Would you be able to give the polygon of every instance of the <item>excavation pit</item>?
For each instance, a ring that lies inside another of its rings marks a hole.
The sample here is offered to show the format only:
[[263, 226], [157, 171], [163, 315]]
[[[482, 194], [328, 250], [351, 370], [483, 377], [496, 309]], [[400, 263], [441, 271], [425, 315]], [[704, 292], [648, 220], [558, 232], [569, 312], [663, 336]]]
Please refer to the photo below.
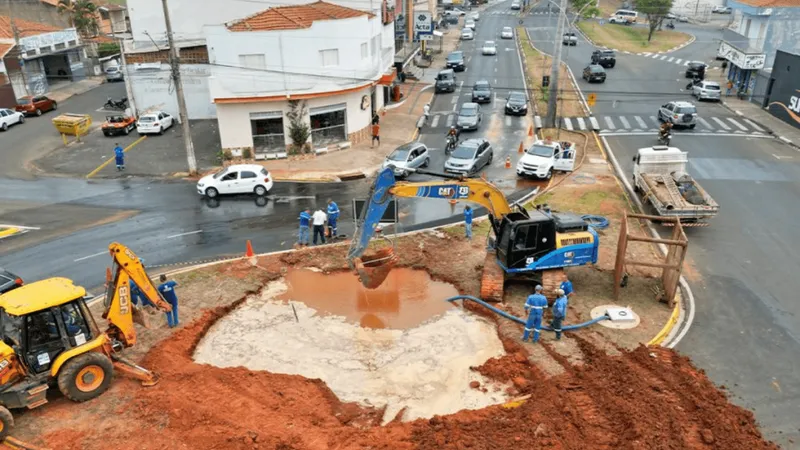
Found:
[[[322, 379], [341, 400], [385, 409], [383, 423], [398, 417], [404, 421], [454, 413], [463, 409], [478, 409], [508, 401], [504, 385], [493, 382], [471, 369], [494, 357], [503, 356], [504, 350], [493, 323], [444, 301], [458, 292], [452, 285], [432, 280], [426, 272], [408, 269], [394, 269], [378, 289], [370, 290], [363, 287], [355, 275], [345, 272], [326, 274], [309, 270], [290, 269], [283, 279], [269, 283], [260, 294], [249, 297], [243, 304], [213, 325], [197, 346], [194, 355], [195, 361], [221, 367], [238, 367]], [[472, 381], [477, 381], [483, 389], [470, 388]]]

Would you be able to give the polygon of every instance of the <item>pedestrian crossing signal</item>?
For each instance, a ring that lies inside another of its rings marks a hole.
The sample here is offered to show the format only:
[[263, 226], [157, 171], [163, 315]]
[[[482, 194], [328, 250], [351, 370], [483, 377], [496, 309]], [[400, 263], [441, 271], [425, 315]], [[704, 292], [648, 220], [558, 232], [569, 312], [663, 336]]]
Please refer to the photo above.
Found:
[[589, 106], [594, 106], [596, 101], [596, 94], [594, 93], [589, 93], [587, 97], [587, 102]]

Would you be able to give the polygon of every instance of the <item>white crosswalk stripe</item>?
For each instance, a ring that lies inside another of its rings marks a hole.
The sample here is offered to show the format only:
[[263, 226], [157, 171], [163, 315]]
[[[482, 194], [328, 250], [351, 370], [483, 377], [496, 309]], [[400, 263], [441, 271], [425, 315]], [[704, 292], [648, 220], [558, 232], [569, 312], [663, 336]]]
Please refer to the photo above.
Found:
[[664, 60], [668, 57], [665, 55], [663, 56], [661, 56], [660, 60]]
[[574, 129], [573, 125], [570, 119], [568, 118], [564, 118], [563, 121], [565, 126], [569, 131], [573, 131]]
[[759, 132], [764, 132], [763, 128], [762, 128], [758, 125], [752, 121], [748, 119], [743, 119], [744, 123], [745, 122], [754, 129]]
[[719, 119], [715, 117], [712, 117], [711, 119], [718, 124], [726, 131], [732, 130], [731, 129], [726, 123]]
[[584, 118], [577, 118], [577, 120], [578, 126], [580, 130], [587, 130]]
[[446, 122], [446, 126], [449, 127], [453, 124], [455, 117], [454, 115], [448, 115], [447, 118]]
[[641, 129], [647, 129], [647, 125], [643, 119], [642, 118], [638, 116], [634, 116], [634, 118]]
[[506, 116], [505, 119], [505, 124], [506, 126], [510, 126], [512, 125], [511, 118], [510, 116]]
[[660, 127], [660, 122], [656, 116], [649, 116], [649, 119], [654, 123], [656, 127]]
[[607, 116], [605, 116], [604, 119], [606, 123], [608, 128], [612, 130], [616, 129], [616, 128], [611, 118]]
[[660, 57], [662, 55], [658, 54], [653, 54], [652, 57], [654, 59], [656, 59]]
[[708, 121], [701, 117], [698, 117], [698, 120], [701, 125], [708, 129], [713, 129], [715, 128], [711, 126]]
[[683, 65], [686, 66], [688, 66], [690, 61], [686, 60], [688, 61], [685, 61]]
[[682, 59], [678, 59], [674, 62], [679, 65], [681, 64], [683, 60]]
[[431, 125], [431, 127], [436, 127], [438, 124], [441, 116], [439, 115], [435, 115], [432, 120]]
[[624, 128], [626, 129], [630, 129], [631, 127], [629, 122], [628, 122], [626, 117], [622, 116], [619, 117], [619, 118], [622, 123]]
[[734, 118], [728, 118], [729, 123], [730, 122], [738, 128], [743, 131], [748, 131], [748, 129], [742, 125], [737, 122]]
[[670, 57], [668, 60], [668, 62], [673, 62], [674, 58], [675, 59], [674, 57]]

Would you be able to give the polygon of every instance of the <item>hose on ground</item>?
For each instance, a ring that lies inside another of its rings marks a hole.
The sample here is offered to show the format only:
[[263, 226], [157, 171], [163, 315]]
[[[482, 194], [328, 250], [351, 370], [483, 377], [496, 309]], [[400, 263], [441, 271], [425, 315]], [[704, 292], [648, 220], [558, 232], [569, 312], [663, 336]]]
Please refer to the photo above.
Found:
[[[526, 321], [510, 314], [500, 309], [495, 307], [480, 299], [469, 295], [459, 295], [445, 299], [448, 302], [452, 302], [460, 300], [469, 300], [485, 307], [495, 313], [507, 319], [511, 320], [525, 326]], [[562, 326], [562, 331], [570, 331], [575, 330], [589, 326], [599, 322], [603, 320], [610, 319], [607, 315], [603, 315], [583, 323], [571, 325], [566, 325]], [[548, 326], [543, 324], [542, 329], [546, 331], [554, 331]]]
[[609, 225], [608, 219], [603, 216], [596, 215], [592, 215], [588, 214], [590, 215], [586, 215], [580, 216], [584, 221], [591, 226], [596, 229], [606, 229]]

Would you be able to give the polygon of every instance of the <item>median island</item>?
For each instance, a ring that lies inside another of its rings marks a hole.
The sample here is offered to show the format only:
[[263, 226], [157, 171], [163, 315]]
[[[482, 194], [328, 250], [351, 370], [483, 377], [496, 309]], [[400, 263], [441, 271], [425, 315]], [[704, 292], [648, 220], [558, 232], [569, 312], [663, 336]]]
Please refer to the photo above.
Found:
[[576, 25], [586, 36], [598, 46], [635, 53], [642, 52], [649, 52], [654, 53], [667, 51], [688, 42], [693, 37], [689, 34], [672, 30], [656, 30], [648, 42], [649, 28], [645, 26], [614, 24], [604, 21], [602, 25], [596, 20], [579, 21]]

